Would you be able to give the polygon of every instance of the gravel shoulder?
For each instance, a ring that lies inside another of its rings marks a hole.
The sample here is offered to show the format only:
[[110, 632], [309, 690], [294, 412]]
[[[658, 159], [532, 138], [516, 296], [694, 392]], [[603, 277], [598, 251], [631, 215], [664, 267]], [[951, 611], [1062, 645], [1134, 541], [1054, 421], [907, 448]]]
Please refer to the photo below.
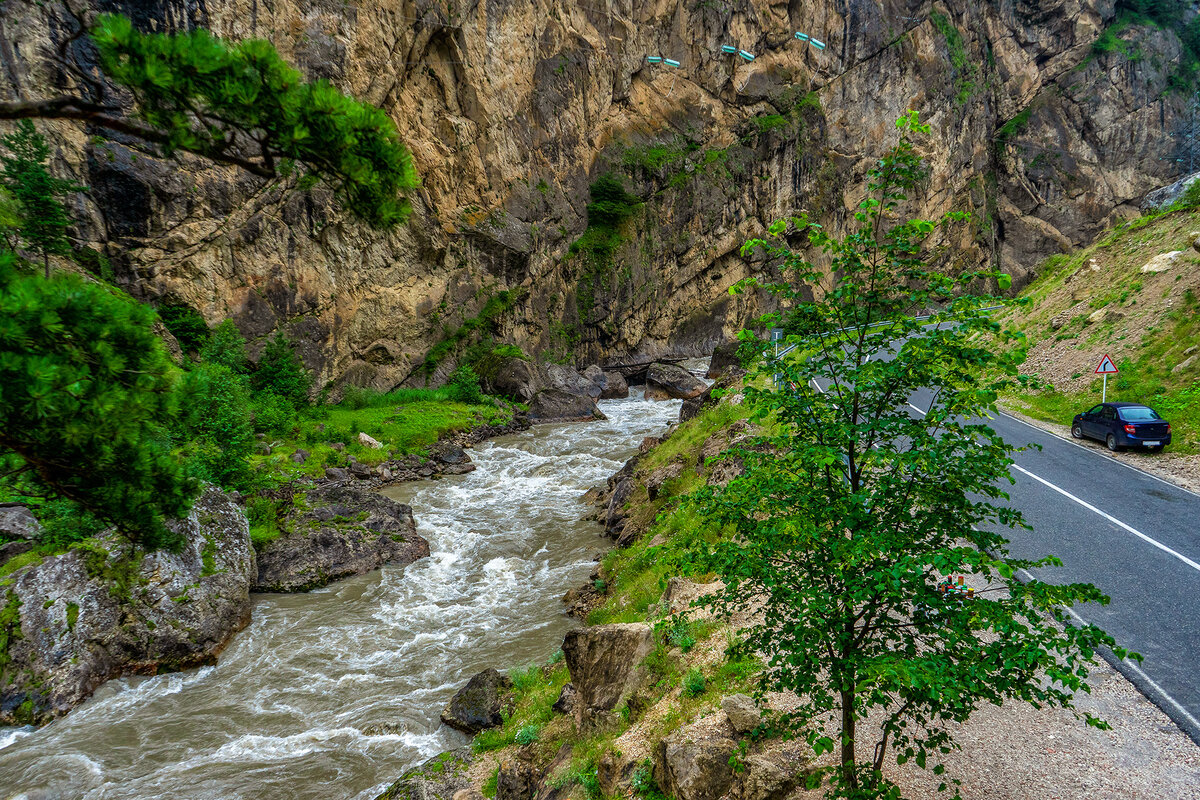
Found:
[[[1076, 440], [1071, 437], [1069, 426], [1036, 419], [1001, 403], [1000, 408], [1005, 414], [1092, 451], [1100, 456], [1118, 461], [1185, 489], [1200, 494], [1200, 457], [1163, 453], [1154, 454], [1132, 451], [1110, 452], [1102, 443], [1090, 439]], [[1200, 788], [1195, 796], [1200, 798]]]

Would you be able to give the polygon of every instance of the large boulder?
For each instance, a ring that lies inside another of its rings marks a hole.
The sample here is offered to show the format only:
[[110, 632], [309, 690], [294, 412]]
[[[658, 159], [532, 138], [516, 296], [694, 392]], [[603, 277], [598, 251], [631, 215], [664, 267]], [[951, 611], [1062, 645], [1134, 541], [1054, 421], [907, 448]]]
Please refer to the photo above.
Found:
[[528, 419], [534, 423], [551, 423], [601, 420], [606, 419], [605, 415], [599, 410], [594, 399], [586, 394], [573, 394], [557, 389], [545, 389], [538, 392], [529, 403]]
[[502, 710], [503, 695], [512, 685], [510, 680], [495, 669], [489, 668], [473, 676], [453, 697], [441, 713], [441, 720], [451, 727], [469, 734], [473, 734], [503, 724]]
[[523, 403], [529, 403], [543, 386], [543, 379], [535, 364], [524, 358], [517, 356], [501, 356], [493, 354], [480, 361], [477, 367], [483, 390], [488, 394], [504, 397]]
[[608, 381], [608, 375], [597, 365], [593, 364], [586, 368], [582, 373], [583, 377], [587, 379], [592, 386], [592, 390], [589, 391], [589, 395], [598, 398], [603, 398]]
[[622, 399], [629, 397], [629, 386], [624, 376], [620, 372], [604, 372], [606, 382], [600, 396], [601, 399]]
[[387, 564], [406, 565], [429, 555], [428, 541], [416, 534], [411, 508], [369, 490], [341, 483], [323, 486], [307, 493], [304, 507], [290, 514], [281, 524], [284, 534], [260, 547], [255, 592], [298, 592], [318, 588], [338, 579], [366, 573]]
[[636, 689], [642, 677], [641, 663], [653, 647], [654, 642], [652, 626], [640, 623], [589, 626], [572, 630], [567, 633], [562, 646], [565, 662], [570, 674], [570, 681], [576, 689], [575, 711], [578, 722], [587, 722], [599, 712], [611, 711], [629, 694]]
[[687, 399], [701, 395], [707, 387], [705, 383], [685, 369], [677, 365], [661, 363], [654, 363], [648, 368], [646, 380], [646, 395], [648, 399], [654, 399], [663, 394], [670, 398]]
[[14, 572], [9, 585], [0, 587], [0, 640], [8, 640], [0, 665], [0, 725], [42, 724], [68, 712], [108, 679], [128, 674], [153, 674], [213, 663], [227, 643], [250, 620], [250, 591], [257, 569], [245, 514], [229, 495], [209, 486], [196, 500], [186, 519], [169, 522], [167, 526], [184, 537], [180, 552], [157, 551], [146, 554], [115, 535], [87, 542]]
[[41, 525], [29, 509], [22, 505], [0, 507], [0, 540], [35, 540], [41, 532]]
[[474, 758], [472, 749], [469, 745], [459, 749], [442, 753], [407, 771], [374, 800], [451, 800], [460, 792], [470, 789], [471, 783], [468, 772]]
[[735, 340], [718, 345], [714, 350], [711, 357], [706, 377], [710, 379], [716, 379], [721, 377], [729, 367], [741, 367], [741, 363], [738, 357], [738, 352], [743, 342]]
[[723, 727], [708, 727], [698, 724], [674, 732], [660, 741], [655, 749], [654, 778], [665, 794], [677, 800], [717, 800], [727, 794], [734, 785], [734, 774], [729, 760], [737, 749], [737, 744]]
[[[555, 389], [571, 394], [591, 397], [594, 401], [601, 396], [603, 385], [598, 383], [592, 378], [580, 373], [570, 366], [550, 363], [543, 366], [546, 388]], [[595, 367], [595, 371], [599, 371], [599, 367]], [[604, 377], [601, 371], [600, 378]]]

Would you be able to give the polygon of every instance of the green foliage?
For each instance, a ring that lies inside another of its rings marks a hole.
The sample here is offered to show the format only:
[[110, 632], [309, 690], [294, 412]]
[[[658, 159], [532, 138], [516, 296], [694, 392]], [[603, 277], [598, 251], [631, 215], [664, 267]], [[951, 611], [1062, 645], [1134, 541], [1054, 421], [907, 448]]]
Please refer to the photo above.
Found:
[[202, 316], [192, 307], [183, 303], [174, 303], [158, 307], [159, 316], [169, 332], [174, 336], [184, 353], [197, 353], [205, 346], [210, 336], [210, 331]]
[[448, 331], [446, 337], [432, 347], [423, 362], [422, 369], [427, 376], [432, 376], [441, 362], [465, 341], [479, 333], [493, 332], [499, 320], [516, 306], [528, 294], [525, 289], [518, 287], [497, 292], [489, 296], [477, 315], [466, 319], [454, 331]]
[[66, 274], [42, 281], [15, 273], [11, 254], [0, 254], [0, 443], [0, 455], [10, 491], [40, 497], [70, 499], [147, 547], [176, 546], [180, 540], [165, 527], [165, 519], [184, 515], [198, 486], [171, 451], [165, 431], [177, 412], [174, 370], [152, 329], [154, 311], [109, 288]]
[[517, 733], [514, 739], [515, 743], [522, 746], [532, 744], [538, 741], [541, 728], [536, 725], [525, 725]]
[[226, 488], [248, 489], [253, 476], [248, 460], [254, 445], [250, 413], [250, 395], [245, 378], [224, 365], [201, 362], [180, 382], [180, 414], [177, 430], [177, 435], [198, 477]]
[[587, 205], [588, 225], [582, 236], [570, 245], [569, 252], [583, 259], [583, 271], [576, 288], [576, 304], [580, 322], [586, 322], [593, 308], [597, 289], [607, 287], [615, 252], [624, 240], [620, 227], [641, 207], [641, 199], [628, 192], [620, 180], [611, 173], [598, 178], [590, 187], [591, 202]]
[[1172, 211], [1183, 211], [1195, 209], [1200, 209], [1200, 180], [1195, 180], [1188, 186], [1179, 198], [1172, 205], [1169, 210]]
[[61, 199], [65, 194], [84, 190], [72, 182], [54, 178], [46, 166], [49, 156], [49, 148], [30, 120], [19, 121], [16, 131], [0, 138], [0, 143], [7, 151], [7, 155], [0, 155], [0, 182], [15, 202], [19, 213], [19, 220], [11, 220], [13, 208], [9, 207], [5, 215], [10, 223], [15, 221], [18, 237], [25, 246], [41, 254], [45, 267], [45, 276], [49, 277], [49, 254], [67, 255], [71, 252], [67, 229], [71, 221]]
[[226, 319], [213, 328], [199, 352], [199, 359], [205, 363], [224, 366], [236, 373], [245, 374], [247, 370], [247, 360], [244, 339], [231, 319]]
[[1182, 47], [1181, 55], [1170, 78], [1171, 86], [1178, 91], [1192, 91], [1200, 74], [1200, 19], [1191, 13], [1191, 4], [1186, 0], [1118, 0], [1115, 6], [1115, 17], [1092, 45], [1092, 52], [1097, 55], [1119, 53], [1132, 61], [1142, 57], [1141, 48], [1120, 36], [1134, 26], [1149, 26], [1172, 31], [1179, 37]]
[[1004, 146], [1022, 133], [1027, 126], [1034, 109], [1032, 104], [1023, 109], [1000, 128], [995, 140], [997, 149], [1002, 150]]
[[697, 668], [691, 668], [684, 676], [682, 685], [685, 695], [694, 697], [701, 694], [705, 691], [707, 684], [704, 674]]
[[97, 536], [107, 527], [105, 523], [71, 500], [53, 499], [38, 504], [33, 508], [42, 528], [38, 540], [39, 544], [53, 552], [65, 550], [74, 543]]
[[254, 143], [256, 161], [243, 164], [265, 175], [285, 174], [296, 164], [305, 167], [302, 187], [323, 179], [353, 213], [375, 226], [386, 228], [405, 221], [412, 207], [400, 194], [419, 186], [410, 151], [401, 143], [392, 120], [380, 108], [354, 100], [324, 81], [306, 82], [298, 71], [286, 64], [267, 41], [251, 39], [227, 44], [202, 28], [176, 34], [145, 34], [135, 31], [128, 18], [101, 14], [92, 31], [102, 69], [109, 78], [133, 91], [140, 117], [159, 133], [154, 137], [168, 154], [181, 150], [228, 162], [232, 143], [244, 138]]
[[281, 535], [279, 521], [281, 514], [280, 504], [271, 498], [256, 496], [247, 500], [246, 511], [250, 529], [250, 535], [252, 543], [256, 548], [260, 548]]
[[[1059, 563], [1054, 557], [1033, 561], [1011, 558], [1000, 530], [1024, 524], [999, 487], [1009, 478], [1012, 447], [984, 423], [1000, 391], [1019, 383], [1020, 337], [1006, 332], [982, 309], [1015, 301], [974, 294], [970, 288], [1001, 277], [993, 272], [940, 273], [924, 263], [930, 236], [966, 217], [956, 212], [936, 221], [900, 219], [905, 196], [926, 178], [915, 142], [929, 131], [911, 111], [898, 122], [900, 140], [869, 174], [869, 192], [843, 239], [803, 216], [773, 224], [768, 238], [749, 241], [744, 252], [762, 250], [783, 271], [783, 281], [741, 285], [774, 292], [806, 319], [793, 357], [759, 362], [743, 394], [763, 432], [730, 450], [746, 469], [726, 486], [700, 487], [690, 502], [722, 537], [696, 540], [702, 566], [713, 568], [726, 583], [723, 593], [700, 600], [721, 610], [759, 615], [730, 649], [733, 656], [762, 656], [761, 691], [793, 691], [799, 702], [779, 723], [807, 739], [816, 755], [837, 751], [837, 763], [823, 771], [833, 796], [857, 798], [899, 796], [882, 776], [884, 760], [926, 762], [953, 747], [953, 730], [983, 704], [1019, 700], [1039, 706], [1071, 707], [1073, 693], [1082, 690], [1099, 648], [1110, 647], [1119, 658], [1129, 655], [1096, 626], [1067, 624], [1067, 609], [1078, 603], [1108, 601], [1093, 585], [1016, 581], [1014, 572]], [[938, 589], [939, 583], [957, 574], [994, 589], [965, 601]], [[903, 400], [921, 388], [936, 398], [927, 414], [912, 414]], [[912, 318], [912, 309], [938, 309], [927, 322]], [[829, 289], [813, 300], [807, 286], [820, 282]], [[769, 345], [746, 332], [742, 336], [765, 353]], [[821, 251], [821, 269], [804, 258], [809, 251]]]
[[20, 622], [20, 611], [21, 601], [19, 596], [14, 592], [4, 590], [4, 604], [0, 608], [0, 686], [7, 685], [6, 672], [8, 665], [12, 660], [9, 652], [11, 644], [16, 640], [22, 638]]
[[978, 70], [977, 66], [970, 58], [961, 32], [948, 17], [937, 11], [930, 13], [930, 20], [933, 25], [943, 36], [954, 71], [957, 91], [956, 101], [960, 106], [966, 104], [977, 88], [975, 82]]
[[275, 336], [268, 341], [259, 359], [251, 376], [251, 387], [257, 392], [273, 394], [285, 399], [298, 408], [309, 405], [309, 394], [312, 384], [312, 376], [295, 353], [293, 344], [282, 331], [277, 331]]
[[540, 684], [544, 682], [545, 678], [540, 667], [532, 663], [525, 668], [511, 669], [508, 676], [512, 683], [514, 689], [518, 692], [523, 694], [528, 692]]
[[481, 404], [484, 400], [484, 396], [481, 390], [479, 377], [469, 365], [464, 364], [457, 367], [451, 375], [447, 384], [447, 388], [450, 399], [459, 402], [470, 404]]

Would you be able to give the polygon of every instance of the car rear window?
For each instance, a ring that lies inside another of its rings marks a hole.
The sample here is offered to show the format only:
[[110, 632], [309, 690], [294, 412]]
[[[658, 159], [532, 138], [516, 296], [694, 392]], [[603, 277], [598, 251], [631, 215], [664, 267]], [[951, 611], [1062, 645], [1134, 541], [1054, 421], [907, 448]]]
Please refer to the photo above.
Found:
[[1128, 407], [1120, 409], [1120, 414], [1123, 419], [1130, 422], [1160, 420], [1161, 419], [1155, 411], [1147, 407]]

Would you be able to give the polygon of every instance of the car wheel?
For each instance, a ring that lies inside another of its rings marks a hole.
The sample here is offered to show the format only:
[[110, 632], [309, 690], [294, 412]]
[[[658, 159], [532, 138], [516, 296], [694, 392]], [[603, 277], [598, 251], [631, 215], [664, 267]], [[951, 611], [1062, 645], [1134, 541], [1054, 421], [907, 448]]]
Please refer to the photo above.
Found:
[[1071, 433], [1072, 437], [1076, 439], [1080, 439], [1084, 438], [1084, 436], [1081, 425], [1075, 424], [1071, 429]]
[[1107, 437], [1106, 444], [1109, 450], [1116, 453], [1119, 449], [1116, 438], [1111, 432]]

